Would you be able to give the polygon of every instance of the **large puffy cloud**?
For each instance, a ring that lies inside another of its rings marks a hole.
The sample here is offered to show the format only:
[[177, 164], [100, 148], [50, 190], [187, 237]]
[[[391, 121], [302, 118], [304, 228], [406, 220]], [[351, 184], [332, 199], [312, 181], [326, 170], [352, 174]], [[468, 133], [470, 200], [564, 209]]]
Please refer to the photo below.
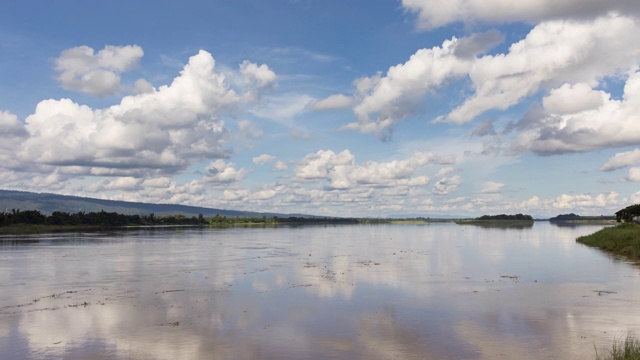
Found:
[[542, 88], [561, 84], [581, 82], [596, 85], [603, 77], [623, 74], [636, 67], [640, 59], [640, 40], [634, 34], [640, 31], [640, 25], [635, 18], [612, 14], [590, 21], [566, 20], [549, 21], [539, 24], [522, 40], [512, 45], [507, 54], [487, 55], [475, 60], [469, 74], [475, 92], [464, 103], [447, 115], [444, 119], [451, 122], [462, 123], [470, 121], [487, 110], [496, 109], [504, 110], [516, 104], [524, 98], [533, 94]]
[[565, 0], [561, 1], [549, 0], [508, 1], [502, 0], [402, 0], [402, 4], [405, 9], [418, 14], [418, 27], [424, 29], [432, 29], [456, 22], [475, 23], [473, 22], [494, 23], [525, 22], [535, 23], [545, 20], [570, 17], [575, 18], [583, 18], [594, 17], [604, 13], [613, 11], [621, 13], [640, 13], [640, 3], [633, 0], [596, 0], [592, 1], [576, 0]]
[[[189, 59], [188, 63], [171, 84], [141, 94], [124, 97], [118, 105], [95, 110], [67, 99], [42, 101], [38, 104], [34, 113], [26, 118], [24, 128], [3, 114], [0, 123], [17, 136], [23, 131], [29, 135], [16, 154], [24, 163], [83, 168], [87, 174], [140, 176], [145, 172], [161, 171], [174, 173], [202, 160], [228, 157], [230, 152], [227, 146], [228, 131], [220, 117], [222, 112], [242, 100], [243, 96], [231, 89], [223, 74], [217, 71], [213, 57], [207, 51], [201, 51]], [[263, 68], [245, 61], [242, 66], [250, 73], [267, 71]], [[111, 59], [110, 64], [119, 69], [127, 68], [128, 62]], [[135, 169], [136, 173], [122, 173], [121, 169]], [[262, 81], [255, 86], [265, 86]]]
[[[209, 205], [215, 205], [208, 192], [218, 190], [218, 184], [232, 185], [246, 177], [248, 171], [221, 160], [230, 156], [231, 150], [228, 146], [231, 136], [222, 118], [239, 104], [251, 106], [244, 93], [237, 92], [217, 68], [213, 57], [203, 50], [190, 58], [179, 75], [169, 84], [158, 88], [148, 87], [139, 94], [124, 97], [119, 104], [101, 109], [94, 109], [67, 99], [40, 101], [33, 113], [22, 122], [10, 112], [0, 110], [0, 170], [0, 179], [6, 188], [41, 192], [50, 191], [89, 196], [120, 200]], [[179, 174], [192, 179], [180, 184], [170, 177]], [[248, 122], [239, 122], [239, 133], [250, 127]], [[210, 161], [201, 173], [195, 165]], [[242, 86], [243, 91], [254, 91], [253, 85]], [[251, 134], [259, 136], [254, 128]], [[247, 68], [254, 67], [245, 62]]]
[[136, 45], [128, 45], [126, 46], [107, 46], [96, 53], [93, 48], [86, 46], [75, 47], [65, 50], [54, 60], [56, 69], [59, 73], [58, 79], [61, 85], [66, 89], [77, 91], [93, 95], [102, 96], [116, 94], [120, 89], [120, 74], [133, 68], [144, 54], [142, 48]]
[[[595, 87], [606, 77], [621, 77], [636, 68], [640, 60], [640, 39], [634, 35], [640, 31], [640, 24], [636, 18], [611, 13], [594, 19], [578, 19], [546, 21], [535, 26], [524, 39], [511, 45], [508, 52], [478, 56], [501, 40], [501, 35], [496, 32], [474, 34], [466, 38], [446, 40], [442, 46], [418, 50], [407, 62], [391, 67], [384, 76], [380, 73], [356, 80], [353, 110], [358, 119], [342, 128], [375, 134], [383, 140], [389, 140], [396, 122], [414, 115], [420, 110], [424, 96], [452, 81], [463, 79], [468, 76], [473, 93], [447, 115], [436, 117], [437, 121], [464, 123], [471, 121], [486, 111], [497, 109], [504, 110], [541, 91], [567, 84], [564, 88], [557, 88], [546, 101], [546, 106], [556, 111], [572, 112], [596, 106], [603, 100], [603, 94], [594, 92], [584, 86]], [[570, 105], [563, 101], [566, 96], [579, 91], [585, 96]]]
[[[640, 126], [638, 114], [640, 113], [640, 71], [630, 76], [627, 80], [621, 100], [612, 99], [610, 95], [602, 91], [592, 89], [583, 84], [572, 86], [564, 85], [544, 99], [544, 111], [531, 119], [522, 122], [523, 130], [511, 144], [514, 151], [532, 151], [539, 154], [555, 154], [569, 152], [576, 152], [640, 144]], [[603, 170], [612, 170], [629, 165], [638, 158], [636, 153], [624, 153], [615, 157], [603, 166]], [[576, 98], [574, 104], [565, 104], [555, 100], [556, 96], [562, 99]]]
[[458, 44], [458, 39], [454, 38], [444, 42], [442, 46], [429, 49], [420, 49], [405, 63], [394, 66], [389, 69], [384, 77], [379, 73], [375, 76], [362, 78], [355, 81], [357, 102], [354, 107], [354, 111], [359, 121], [346, 125], [343, 129], [358, 130], [365, 133], [374, 133], [383, 139], [388, 139], [390, 135], [390, 129], [396, 121], [412, 115], [419, 107], [420, 100], [427, 92], [436, 88], [449, 79], [465, 75], [469, 70], [470, 64], [469, 60], [455, 55]]

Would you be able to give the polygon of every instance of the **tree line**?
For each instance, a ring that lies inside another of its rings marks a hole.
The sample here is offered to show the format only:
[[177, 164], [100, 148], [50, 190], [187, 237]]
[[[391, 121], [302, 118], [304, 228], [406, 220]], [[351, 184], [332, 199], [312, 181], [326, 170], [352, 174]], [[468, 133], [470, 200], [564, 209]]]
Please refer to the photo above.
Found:
[[30, 210], [22, 211], [14, 209], [9, 212], [0, 212], [0, 226], [25, 225], [66, 225], [76, 226], [80, 225], [87, 226], [120, 226], [143, 225], [203, 225], [209, 223], [202, 215], [189, 217], [182, 215], [176, 215], [157, 217], [153, 213], [146, 215], [129, 215], [112, 212], [107, 212], [103, 210], [99, 212], [83, 212], [71, 213], [56, 211], [50, 215], [46, 215], [37, 210]]
[[480, 217], [476, 218], [476, 220], [518, 220], [533, 221], [533, 217], [530, 215], [526, 215], [519, 213], [518, 214], [512, 215], [501, 214], [497, 215], [484, 215]]
[[618, 211], [615, 214], [617, 222], [632, 222], [634, 218], [640, 216], [640, 204], [635, 204], [630, 206], [629, 206]]
[[129, 215], [112, 212], [107, 212], [103, 210], [99, 212], [82, 212], [72, 213], [56, 211], [50, 215], [46, 215], [37, 210], [30, 210], [22, 211], [14, 209], [9, 212], [0, 212], [0, 227], [19, 225], [47, 225], [70, 226], [96, 226], [107, 227], [130, 226], [159, 225], [203, 225], [220, 226], [245, 225], [307, 224], [356, 224], [361, 222], [357, 219], [353, 218], [309, 217], [280, 217], [276, 216], [270, 217], [229, 217], [217, 215], [207, 218], [202, 215], [188, 217], [183, 215], [156, 216], [152, 213], [145, 215]]

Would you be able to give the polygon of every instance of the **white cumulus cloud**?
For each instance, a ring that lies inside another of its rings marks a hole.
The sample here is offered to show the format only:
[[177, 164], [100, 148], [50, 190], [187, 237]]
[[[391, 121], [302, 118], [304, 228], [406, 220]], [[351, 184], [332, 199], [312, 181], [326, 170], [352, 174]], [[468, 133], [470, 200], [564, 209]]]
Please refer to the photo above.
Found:
[[638, 66], [640, 59], [640, 38], [634, 35], [640, 31], [640, 23], [635, 17], [611, 13], [600, 17], [550, 20], [538, 24], [521, 40], [512, 44], [506, 53], [480, 55], [488, 48], [498, 43], [503, 38], [496, 32], [476, 34], [460, 39], [454, 37], [433, 48], [417, 50], [405, 63], [390, 67], [386, 73], [354, 80], [353, 110], [358, 120], [345, 125], [342, 129], [376, 134], [381, 140], [389, 140], [398, 121], [414, 116], [422, 110], [424, 97], [451, 82], [468, 79], [472, 92], [456, 107], [446, 115], [431, 117], [436, 120], [461, 124], [472, 121], [485, 112], [492, 110], [505, 110], [542, 91], [552, 90], [543, 100], [545, 109], [558, 115], [584, 111], [598, 107], [608, 100], [608, 94], [595, 88], [607, 77], [625, 77]]
[[[140, 93], [123, 97], [119, 104], [97, 110], [68, 99], [47, 99], [37, 104], [35, 111], [22, 122], [10, 112], [0, 110], [0, 133], [4, 139], [0, 142], [1, 171], [11, 175], [17, 171], [27, 173], [57, 174], [59, 181], [65, 181], [69, 175], [77, 176], [135, 178], [144, 180], [139, 185], [148, 188], [177, 185], [167, 182], [168, 177], [185, 171], [188, 167], [204, 161], [229, 157], [232, 151], [229, 147], [230, 132], [222, 119], [237, 104], [249, 105], [242, 94], [233, 89], [222, 72], [217, 69], [214, 58], [207, 51], [201, 51], [192, 57], [170, 84], [155, 88], [142, 80], [138, 82]], [[109, 69], [123, 71], [133, 66], [135, 56], [126, 57], [123, 53], [129, 51], [135, 54], [135, 49], [124, 50], [108, 48], [94, 56], [94, 61]], [[226, 181], [241, 179], [247, 171], [234, 169], [215, 163], [209, 170], [207, 181]], [[261, 131], [247, 121], [239, 121], [239, 133], [252, 138], [261, 136]], [[116, 182], [108, 180], [94, 182], [94, 188], [115, 189]], [[33, 183], [38, 177], [34, 175], [28, 182]], [[165, 179], [153, 182], [144, 179]], [[73, 62], [65, 62], [69, 68]], [[71, 56], [63, 56], [68, 61]], [[245, 87], [244, 91], [254, 91]]]
[[468, 60], [456, 56], [455, 52], [458, 44], [458, 39], [454, 38], [444, 42], [441, 47], [436, 46], [430, 49], [421, 49], [411, 56], [407, 62], [391, 67], [384, 76], [378, 74], [372, 77], [365, 77], [355, 81], [356, 90], [354, 111], [359, 121], [346, 125], [343, 129], [360, 131], [364, 133], [374, 133], [382, 139], [389, 139], [390, 131], [395, 122], [414, 114], [419, 107], [420, 100], [427, 92], [436, 88], [451, 78], [463, 76], [468, 73], [471, 64]]
[[601, 106], [609, 99], [609, 95], [603, 91], [593, 90], [587, 83], [580, 83], [573, 85], [565, 83], [560, 88], [552, 89], [549, 95], [543, 98], [543, 106], [546, 111], [552, 114], [560, 115], [576, 113], [594, 109]]
[[240, 64], [240, 71], [243, 77], [243, 80], [246, 85], [252, 88], [261, 88], [274, 86], [276, 81], [276, 74], [265, 64], [258, 65], [247, 60]]
[[141, 47], [136, 45], [127, 45], [125, 46], [107, 46], [96, 53], [93, 48], [86, 46], [80, 46], [64, 50], [58, 58], [54, 59], [55, 70], [59, 72], [58, 79], [63, 88], [98, 96], [114, 95], [120, 91], [120, 74], [130, 70], [136, 65], [144, 53]]
[[[484, 112], [493, 109], [507, 109], [544, 87], [579, 82], [594, 85], [601, 79], [607, 76], [623, 74], [636, 67], [640, 59], [640, 39], [633, 35], [640, 30], [640, 23], [633, 18], [625, 16], [612, 14], [589, 21], [569, 20], [557, 20], [540, 23], [529, 32], [525, 39], [511, 45], [508, 53], [484, 56], [475, 60], [468, 75], [471, 80], [474, 93], [443, 119], [447, 121], [458, 123], [468, 122]], [[584, 90], [582, 85], [569, 90], [573, 92]], [[590, 94], [588, 101], [593, 102], [593, 97], [597, 94]], [[561, 89], [555, 96], [560, 96], [565, 89]]]
[[124, 97], [119, 104], [103, 109], [95, 110], [67, 99], [42, 101], [37, 105], [35, 113], [26, 118], [26, 128], [30, 135], [23, 147], [22, 157], [29, 162], [63, 166], [76, 166], [107, 168], [137, 168], [156, 169], [169, 168], [180, 169], [200, 159], [226, 156], [225, 139], [228, 132], [217, 114], [226, 107], [238, 101], [239, 97], [226, 83], [224, 75], [215, 71], [215, 61], [209, 53], [202, 51], [191, 57], [181, 73], [170, 85], [161, 86], [157, 91]]
[[[618, 100], [612, 99], [610, 95], [599, 91], [595, 92], [573, 87], [563, 87], [564, 96], [571, 97], [572, 92], [577, 98], [586, 94], [595, 94], [602, 99], [600, 105], [594, 108], [590, 106], [578, 106], [573, 113], [566, 113], [572, 105], [562, 107], [559, 113], [555, 114], [547, 111], [533, 119], [529, 119], [523, 131], [516, 137], [511, 146], [516, 151], [531, 151], [541, 154], [553, 154], [594, 150], [598, 149], [636, 145], [640, 142], [640, 124], [637, 120], [637, 115], [640, 110], [640, 72], [632, 75], [627, 79], [622, 99]], [[602, 170], [611, 170], [628, 165], [638, 157], [636, 153], [622, 153], [611, 159], [603, 166]], [[591, 106], [597, 103], [591, 101]]]

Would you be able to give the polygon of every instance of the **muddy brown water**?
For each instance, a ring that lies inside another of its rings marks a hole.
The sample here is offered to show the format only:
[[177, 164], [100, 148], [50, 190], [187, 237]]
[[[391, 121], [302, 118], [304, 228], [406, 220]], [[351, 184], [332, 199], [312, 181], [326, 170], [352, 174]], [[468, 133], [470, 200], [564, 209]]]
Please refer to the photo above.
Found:
[[0, 359], [11, 359], [594, 359], [594, 347], [604, 348], [630, 331], [640, 332], [640, 268], [574, 242], [577, 236], [594, 232], [603, 226], [558, 227], [544, 222], [525, 229], [484, 228], [446, 223], [421, 225], [381, 225], [208, 229], [141, 229], [103, 233], [61, 234], [0, 238]]

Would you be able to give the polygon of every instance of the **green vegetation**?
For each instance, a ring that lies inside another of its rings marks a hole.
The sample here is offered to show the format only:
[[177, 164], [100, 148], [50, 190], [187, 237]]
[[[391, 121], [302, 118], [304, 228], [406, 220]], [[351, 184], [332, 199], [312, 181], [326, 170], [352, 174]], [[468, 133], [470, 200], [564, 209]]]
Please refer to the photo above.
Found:
[[533, 220], [532, 216], [518, 213], [514, 215], [508, 215], [504, 214], [496, 215], [486, 215], [473, 219], [468, 219], [456, 220], [455, 223], [459, 225], [474, 225], [486, 227], [492, 227], [503, 228], [508, 227], [525, 228], [533, 226]]
[[607, 354], [605, 356], [601, 356], [596, 352], [596, 360], [640, 360], [640, 340], [629, 334], [624, 340], [615, 340], [611, 350], [606, 350]]
[[157, 216], [152, 213], [148, 215], [129, 215], [106, 211], [69, 213], [57, 211], [48, 216], [41, 213], [37, 210], [22, 211], [14, 209], [8, 212], [0, 212], [0, 234], [22, 234], [67, 231], [74, 231], [99, 228], [106, 228], [130, 226], [209, 226], [219, 228], [243, 226], [270, 226], [327, 225], [364, 224], [421, 224], [433, 222], [443, 222], [451, 220], [421, 218], [390, 219], [370, 218], [345, 218], [301, 216], [286, 216], [229, 217], [218, 214], [212, 217], [205, 217], [201, 214], [194, 216], [175, 215]]
[[623, 221], [626, 222], [632, 222], [634, 217], [640, 216], [640, 204], [635, 204], [622, 209], [615, 213], [616, 217], [616, 220], [619, 222]]
[[275, 216], [269, 217], [265, 216], [257, 217], [229, 217], [218, 214], [207, 219], [201, 214], [189, 217], [181, 215], [156, 216], [152, 213], [148, 215], [128, 215], [105, 211], [84, 213], [86, 212], [69, 213], [56, 211], [48, 216], [43, 214], [36, 210], [21, 211], [14, 209], [9, 212], [0, 212], [0, 233], [24, 234], [29, 233], [37, 233], [59, 231], [75, 231], [83, 229], [120, 227], [129, 226], [209, 226], [216, 227], [249, 226], [305, 225], [312, 224], [320, 225], [333, 224], [350, 224], [377, 223], [368, 219], [316, 217], [281, 217]]
[[627, 207], [616, 212], [616, 220], [623, 223], [613, 227], [606, 227], [593, 234], [579, 237], [576, 241], [583, 244], [626, 257], [634, 261], [640, 261], [640, 224], [633, 222], [634, 218], [640, 215], [640, 204], [636, 204]]
[[292, 216], [288, 217], [277, 217], [279, 216], [268, 217], [264, 216], [260, 217], [229, 217], [217, 215], [207, 219], [209, 225], [217, 227], [242, 226], [265, 226], [288, 225], [321, 224], [355, 224], [360, 223], [358, 219], [352, 218], [341, 218], [319, 217], [296, 217]]
[[203, 225], [208, 223], [202, 215], [189, 217], [181, 215], [157, 217], [152, 213], [144, 216], [136, 215], [127, 215], [104, 211], [84, 213], [86, 212], [69, 213], [56, 211], [48, 216], [43, 214], [36, 210], [32, 210], [22, 211], [14, 209], [10, 212], [0, 212], [0, 229], [5, 228], [24, 228], [25, 226], [35, 228], [46, 228], [46, 226], [52, 226], [60, 228], [69, 227], [111, 227], [141, 225]]
[[518, 214], [512, 215], [501, 214], [499, 215], [484, 215], [478, 218], [475, 219], [478, 220], [491, 220], [496, 221], [494, 220], [505, 221], [533, 221], [533, 219], [531, 215], [526, 215], [519, 213]]
[[640, 261], [640, 225], [633, 223], [623, 223], [616, 226], [604, 228], [593, 234], [579, 237], [576, 241], [583, 244], [601, 249], [615, 254], [624, 256], [635, 261]]

